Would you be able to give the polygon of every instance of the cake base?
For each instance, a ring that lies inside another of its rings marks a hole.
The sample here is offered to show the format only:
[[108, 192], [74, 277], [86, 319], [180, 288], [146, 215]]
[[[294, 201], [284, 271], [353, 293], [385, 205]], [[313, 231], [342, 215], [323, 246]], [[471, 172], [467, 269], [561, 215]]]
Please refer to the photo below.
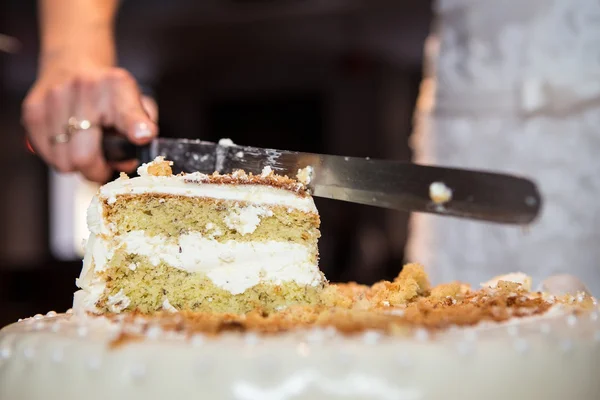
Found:
[[[59, 399], [66, 400], [85, 398], [91, 400], [183, 399], [192, 398], [254, 400], [277, 399], [380, 399], [384, 400], [475, 399], [596, 399], [600, 389], [597, 371], [600, 354], [600, 322], [596, 308], [575, 314], [557, 309], [540, 316], [521, 318], [502, 323], [484, 322], [474, 327], [456, 328], [435, 332], [421, 328], [408, 331], [400, 335], [385, 335], [371, 330], [351, 335], [342, 335], [332, 328], [316, 328], [273, 335], [259, 335], [255, 333], [222, 332], [218, 335], [193, 334], [177, 326], [159, 328], [160, 318], [113, 318], [50, 314], [31, 318], [9, 326], [0, 331], [0, 398], [15, 400]], [[142, 332], [143, 339], [120, 341], [124, 331]]]
[[[127, 303], [120, 306], [119, 311], [134, 311], [148, 314], [165, 309], [165, 301], [177, 310], [208, 312], [226, 312], [242, 314], [255, 310], [271, 313], [291, 305], [301, 304], [310, 305], [317, 305], [321, 304], [320, 293], [323, 289], [323, 285], [300, 285], [294, 282], [283, 282], [279, 283], [261, 282], [238, 294], [233, 294], [228, 291], [218, 287], [203, 273], [191, 273], [171, 267], [162, 263], [155, 266], [151, 265], [143, 257], [131, 256], [127, 262], [121, 262], [117, 256], [115, 264], [124, 266], [108, 269], [102, 273], [109, 277], [107, 285], [107, 295], [95, 305], [99, 312], [111, 312], [117, 305], [111, 303], [110, 299], [125, 296]], [[134, 262], [138, 267], [133, 270], [126, 266]]]

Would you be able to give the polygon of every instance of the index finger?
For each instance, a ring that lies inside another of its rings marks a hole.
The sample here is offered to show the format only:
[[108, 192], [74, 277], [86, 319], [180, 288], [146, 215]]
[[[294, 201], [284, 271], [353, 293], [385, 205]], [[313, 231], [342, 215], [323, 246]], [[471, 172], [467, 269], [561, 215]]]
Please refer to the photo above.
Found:
[[91, 124], [90, 128], [76, 132], [73, 136], [70, 143], [71, 157], [74, 167], [84, 175], [89, 180], [97, 182], [104, 182], [111, 176], [111, 169], [103, 158], [100, 142], [102, 133], [99, 123], [101, 116], [101, 111], [98, 105], [101, 97], [100, 88], [96, 85], [94, 81], [83, 79], [76, 81], [75, 90], [76, 101], [74, 103], [74, 114], [77, 120], [81, 121], [88, 120]]

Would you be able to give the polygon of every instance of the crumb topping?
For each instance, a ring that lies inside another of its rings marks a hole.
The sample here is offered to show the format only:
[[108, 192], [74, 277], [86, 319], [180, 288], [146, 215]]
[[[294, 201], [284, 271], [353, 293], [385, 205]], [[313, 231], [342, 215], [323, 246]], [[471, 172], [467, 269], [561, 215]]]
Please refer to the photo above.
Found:
[[[310, 194], [305, 184], [300, 181], [284, 176], [278, 175], [272, 170], [270, 166], [266, 166], [260, 175], [256, 175], [240, 170], [236, 170], [229, 174], [221, 174], [217, 171], [212, 174], [206, 174], [198, 172], [190, 173], [181, 173], [177, 175], [173, 175], [172, 168], [173, 162], [167, 160], [163, 157], [159, 156], [153, 162], [142, 164], [137, 170], [139, 177], [168, 177], [175, 176], [182, 179], [186, 184], [207, 184], [240, 185], [262, 185], [293, 192], [302, 197], [308, 197]], [[130, 179], [126, 173], [122, 172], [117, 180], [126, 180]]]
[[312, 180], [313, 172], [314, 171], [312, 167], [311, 166], [307, 166], [307, 167], [298, 170], [297, 175], [297, 180], [306, 186], [309, 185]]
[[[333, 328], [343, 334], [361, 334], [368, 331], [377, 331], [390, 335], [406, 335], [422, 329], [428, 334], [435, 334], [452, 327], [467, 327], [483, 322], [503, 322], [507, 320], [544, 314], [556, 303], [567, 305], [575, 304], [574, 310], [592, 309], [595, 305], [593, 297], [583, 294], [550, 300], [541, 293], [528, 291], [519, 283], [507, 281], [498, 281], [496, 287], [473, 290], [467, 285], [457, 282], [430, 288], [425, 272], [419, 264], [408, 264], [393, 282], [383, 281], [371, 286], [360, 285], [356, 283], [331, 284], [324, 295], [328, 303], [316, 306], [294, 306], [269, 314], [257, 310], [243, 315], [196, 312], [160, 313], [148, 317], [135, 313], [107, 317], [127, 321], [144, 321], [147, 326], [158, 326], [166, 332], [172, 331], [192, 337], [197, 334], [217, 335], [224, 332], [252, 332], [265, 335], [317, 328]], [[124, 333], [117, 339], [118, 343], [125, 343], [129, 339], [135, 340], [144, 335], [145, 328], [139, 334]]]
[[304, 197], [309, 195], [306, 186], [299, 182], [286, 176], [277, 175], [272, 170], [268, 172], [257, 175], [240, 170], [236, 170], [230, 174], [220, 174], [216, 172], [210, 175], [199, 173], [183, 174], [184, 182], [192, 184], [216, 184], [239, 185], [263, 185], [290, 191]]
[[139, 176], [156, 176], [154, 177], [163, 176], [171, 176], [173, 175], [171, 166], [174, 165], [172, 161], [165, 160], [164, 156], [158, 156], [151, 162], [142, 164], [137, 171]]

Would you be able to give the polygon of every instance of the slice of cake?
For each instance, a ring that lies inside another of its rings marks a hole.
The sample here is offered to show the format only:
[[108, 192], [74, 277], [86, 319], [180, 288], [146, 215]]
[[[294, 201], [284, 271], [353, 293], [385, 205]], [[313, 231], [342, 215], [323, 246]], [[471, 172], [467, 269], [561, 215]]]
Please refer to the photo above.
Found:
[[154, 162], [142, 165], [138, 170], [139, 177], [130, 178], [123, 173], [119, 179], [100, 188], [88, 209], [88, 225], [91, 233], [87, 243], [83, 270], [76, 284], [82, 289], [75, 294], [75, 309], [96, 313], [135, 311], [146, 313], [182, 310], [239, 313], [257, 310], [268, 313], [295, 304], [317, 304], [326, 281], [318, 267], [319, 216], [313, 200], [303, 184], [289, 178], [276, 175], [267, 167], [259, 177], [239, 170], [229, 175], [195, 173], [172, 175], [170, 163], [158, 157]]

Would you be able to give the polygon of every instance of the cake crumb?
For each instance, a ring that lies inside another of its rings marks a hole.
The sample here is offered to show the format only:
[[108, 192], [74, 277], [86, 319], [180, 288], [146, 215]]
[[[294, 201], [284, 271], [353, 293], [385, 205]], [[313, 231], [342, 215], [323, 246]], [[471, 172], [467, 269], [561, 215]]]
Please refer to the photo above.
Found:
[[173, 175], [171, 166], [173, 165], [173, 161], [167, 161], [162, 157], [157, 157], [153, 162], [149, 164], [147, 170], [150, 175], [157, 176], [169, 176]]
[[236, 145], [231, 139], [227, 138], [223, 138], [218, 141], [219, 146], [228, 147], [236, 146]]
[[500, 282], [510, 282], [518, 284], [522, 286], [526, 290], [530, 291], [532, 286], [532, 278], [529, 276], [521, 272], [517, 272], [504, 275], [497, 276], [484, 283], [481, 284], [482, 287], [487, 288], [494, 288], [498, 287]]
[[430, 297], [434, 299], [438, 299], [442, 301], [449, 298], [452, 299], [463, 299], [470, 290], [469, 286], [460, 282], [450, 282], [452, 283], [441, 284], [437, 286], [432, 289]]
[[312, 179], [313, 174], [314, 170], [311, 166], [307, 166], [307, 167], [298, 170], [297, 176], [297, 180], [301, 183], [306, 186], [309, 185]]
[[267, 165], [267, 166], [264, 167], [261, 173], [261, 177], [264, 178], [270, 177], [270, 176], [274, 175], [274, 173], [271, 167]]
[[430, 198], [435, 204], [440, 205], [444, 204], [452, 200], [453, 193], [451, 189], [442, 182], [435, 182], [430, 185], [429, 190], [429, 194]]
[[168, 161], [162, 156], [157, 156], [153, 161], [149, 163], [145, 163], [140, 166], [137, 171], [139, 176], [171, 176], [173, 175], [171, 166], [173, 165], [173, 161]]

